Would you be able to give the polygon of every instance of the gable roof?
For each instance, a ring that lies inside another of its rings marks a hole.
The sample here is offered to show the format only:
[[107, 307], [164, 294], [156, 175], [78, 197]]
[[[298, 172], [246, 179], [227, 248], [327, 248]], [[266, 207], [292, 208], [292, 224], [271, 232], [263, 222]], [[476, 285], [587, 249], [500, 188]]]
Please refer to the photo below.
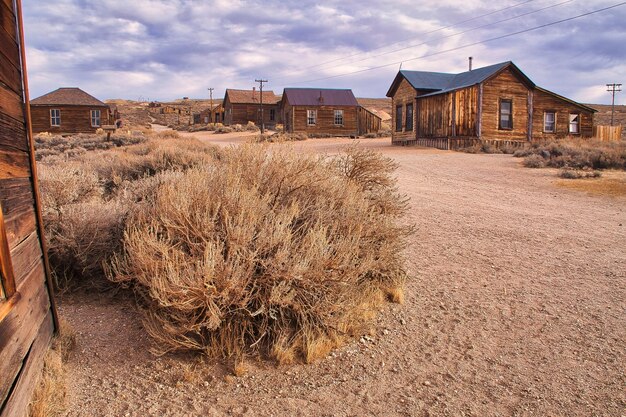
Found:
[[107, 107], [108, 105], [92, 96], [79, 88], [60, 88], [30, 101], [30, 105], [62, 105], [85, 106], [102, 106]]
[[571, 104], [593, 113], [596, 113], [598, 110], [595, 109], [580, 103], [574, 101], [558, 94], [543, 88], [536, 86], [536, 90], [540, 91], [553, 96], [559, 99], [567, 102]]
[[331, 89], [309, 88], [285, 88], [283, 94], [283, 99], [293, 106], [317, 106], [321, 105], [334, 106], [358, 106], [358, 103], [351, 89]]
[[410, 71], [402, 70], [398, 73], [387, 94], [388, 98], [392, 96], [404, 77], [416, 90], [425, 90], [431, 92], [422, 96], [428, 96], [440, 94], [460, 89], [481, 83], [496, 75], [505, 69], [510, 67], [531, 89], [536, 85], [514, 64], [510, 61], [500, 63], [456, 74], [419, 71]]
[[[230, 89], [226, 89], [224, 101], [225, 101], [227, 96], [231, 104], [260, 104], [260, 91], [256, 90], [248, 90]], [[272, 90], [263, 90], [263, 104], [273, 104], [278, 103], [279, 99]]]

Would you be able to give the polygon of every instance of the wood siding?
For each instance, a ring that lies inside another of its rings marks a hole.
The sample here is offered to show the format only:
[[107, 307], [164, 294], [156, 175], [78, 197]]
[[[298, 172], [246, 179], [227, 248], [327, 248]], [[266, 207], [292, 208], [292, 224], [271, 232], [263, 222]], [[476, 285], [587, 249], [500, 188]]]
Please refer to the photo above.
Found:
[[[415, 98], [418, 93], [405, 78], [400, 83], [392, 98], [391, 128], [392, 132], [392, 142], [401, 142], [409, 140], [415, 140], [416, 136], [415, 129], [417, 125], [416, 122], [417, 108], [415, 104]], [[413, 129], [409, 130], [406, 129], [406, 104], [413, 104]], [[398, 106], [402, 106], [402, 126], [400, 130], [397, 130], [396, 125], [396, 110]]]
[[378, 116], [367, 109], [359, 105], [358, 110], [358, 135], [364, 135], [370, 133], [377, 133], [381, 128], [382, 123], [382, 119]]
[[[238, 124], [245, 125], [249, 122], [254, 122], [258, 127], [261, 124], [260, 105], [251, 103], [249, 104], [231, 103], [227, 96], [224, 102], [224, 125], [231, 125]], [[263, 104], [263, 118], [265, 126], [275, 126], [278, 122], [278, 112], [279, 114], [278, 104]], [[270, 120], [271, 112], [272, 108], [274, 110], [275, 120]]]
[[[481, 139], [492, 140], [528, 140], [529, 114], [529, 100], [530, 90], [510, 69], [506, 69], [498, 74], [494, 77], [484, 82], [483, 86], [482, 101], [481, 124]], [[513, 129], [499, 129], [499, 117], [500, 99], [512, 100], [513, 122]]]
[[[33, 133], [47, 132], [60, 134], [69, 133], [93, 133], [100, 127], [91, 127], [91, 110], [101, 110], [101, 122], [100, 126], [105, 125], [114, 124], [110, 117], [110, 108], [107, 106], [102, 107], [94, 106], [69, 106], [39, 105], [32, 105], [31, 108]], [[51, 126], [50, 109], [59, 109], [61, 118], [60, 126]]]
[[[54, 309], [46, 274], [47, 266], [41, 234], [42, 230], [40, 220], [35, 168], [31, 142], [29, 138], [28, 114], [23, 86], [28, 85], [22, 77], [20, 29], [17, 25], [20, 13], [15, 10], [12, 2], [2, 1], [1, 6], [0, 33], [0, 205], [2, 209], [0, 217], [0, 246], [5, 247], [1, 258], [3, 287], [11, 289], [0, 300], [0, 417], [11, 417], [24, 415], [42, 367], [43, 359], [54, 329]], [[5, 285], [11, 279], [15, 285]]]
[[[358, 136], [357, 106], [295, 106], [285, 103], [283, 109], [283, 117], [285, 121], [285, 131], [291, 133], [305, 133], [311, 135]], [[309, 126], [307, 123], [307, 110], [315, 110], [317, 113], [317, 120], [315, 125]], [[334, 110], [343, 110], [343, 125], [335, 125], [334, 114]]]
[[458, 137], [467, 138], [477, 137], [478, 99], [478, 86], [473, 86], [448, 93], [425, 97], [417, 97], [416, 139], [445, 138], [454, 138]]
[[[534, 96], [533, 109], [533, 140], [547, 140], [564, 138], [568, 136], [579, 137], [593, 137], [593, 112], [592, 112], [556, 96], [540, 90], [535, 90], [533, 96]], [[554, 112], [556, 117], [555, 132], [544, 132], [544, 112]], [[569, 134], [569, 114], [580, 114], [579, 130], [580, 134]]]

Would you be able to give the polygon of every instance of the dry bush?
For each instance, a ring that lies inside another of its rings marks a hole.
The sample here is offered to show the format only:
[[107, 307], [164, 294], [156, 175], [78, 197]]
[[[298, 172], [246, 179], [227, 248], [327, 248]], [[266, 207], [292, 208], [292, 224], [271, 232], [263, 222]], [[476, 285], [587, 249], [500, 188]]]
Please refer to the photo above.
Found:
[[626, 142], [605, 142], [589, 139], [567, 139], [565, 140], [550, 142], [542, 142], [534, 143], [529, 150], [523, 151], [515, 152], [514, 156], [519, 157], [533, 158], [538, 161], [537, 157], [544, 159], [544, 166], [559, 168], [588, 169], [615, 169], [626, 170]]
[[546, 166], [546, 160], [540, 155], [533, 154], [525, 158], [523, 162], [524, 166], [528, 167], [529, 168], [542, 168]]
[[376, 153], [351, 149], [335, 159], [298, 154], [291, 150], [273, 149], [270, 154], [264, 147], [243, 146], [228, 149], [212, 164], [197, 167], [163, 180], [132, 213], [125, 230], [123, 251], [112, 263], [108, 276], [114, 281], [132, 287], [142, 301], [145, 313], [145, 327], [155, 340], [157, 353], [185, 349], [204, 351], [211, 356], [240, 358], [247, 354], [266, 353], [282, 363], [299, 359], [312, 362], [363, 328], [364, 320], [373, 316], [386, 295], [395, 299], [401, 294], [406, 276], [401, 254], [412, 228], [399, 223], [407, 207], [406, 200], [397, 192], [392, 174], [396, 164]]
[[157, 135], [158, 138], [163, 139], [180, 139], [180, 135], [178, 132], [171, 130], [166, 130], [159, 132]]
[[591, 171], [577, 170], [569, 168], [564, 168], [559, 171], [558, 177], [566, 179], [596, 178], [601, 177], [601, 172], [597, 171]]
[[38, 134], [35, 138], [36, 159], [39, 160], [52, 155], [62, 155], [68, 158], [74, 158], [89, 151], [107, 150], [112, 148], [129, 146], [147, 142], [148, 136], [142, 131], [120, 131], [108, 138], [106, 134], [78, 134], [67, 136], [44, 134]]
[[260, 134], [251, 139], [250, 142], [258, 143], [267, 142], [279, 143], [283, 142], [300, 141], [309, 139], [306, 133], [289, 133], [277, 132], [272, 134]]
[[228, 126], [218, 126], [214, 131], [215, 134], [222, 134], [231, 133], [235, 130], [234, 129]]

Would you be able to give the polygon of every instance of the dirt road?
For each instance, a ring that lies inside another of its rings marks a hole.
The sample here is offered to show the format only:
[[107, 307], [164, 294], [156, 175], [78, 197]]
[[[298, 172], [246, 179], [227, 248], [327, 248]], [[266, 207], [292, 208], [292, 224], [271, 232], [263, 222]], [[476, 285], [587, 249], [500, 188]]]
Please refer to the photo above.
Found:
[[[554, 171], [522, 168], [518, 159], [503, 155], [476, 155], [415, 148], [390, 147], [389, 139], [361, 140], [360, 145], [376, 149], [398, 161], [399, 188], [411, 198], [411, 216], [418, 229], [407, 252], [410, 275], [406, 304], [387, 306], [373, 325], [373, 332], [314, 364], [276, 368], [272, 363], [251, 362], [246, 376], [233, 379], [220, 364], [204, 363], [184, 355], [153, 357], [148, 352], [150, 341], [144, 334], [132, 300], [80, 295], [64, 296], [61, 301], [60, 313], [78, 332], [78, 348], [70, 362], [70, 416], [464, 416], [624, 416], [626, 412], [626, 198], [592, 196], [556, 186]], [[339, 139], [296, 142], [303, 151], [334, 152], [352, 141]], [[209, 133], [202, 140], [213, 141]]]

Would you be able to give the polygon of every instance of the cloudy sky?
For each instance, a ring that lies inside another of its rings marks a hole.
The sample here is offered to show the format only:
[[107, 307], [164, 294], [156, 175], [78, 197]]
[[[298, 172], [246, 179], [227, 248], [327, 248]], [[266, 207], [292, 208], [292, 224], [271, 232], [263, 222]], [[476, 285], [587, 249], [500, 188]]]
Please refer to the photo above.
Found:
[[[259, 77], [269, 80], [267, 88], [280, 93], [284, 87], [352, 88], [358, 97], [383, 97], [399, 68], [443, 72], [461, 72], [467, 69], [467, 56], [474, 56], [474, 68], [512, 60], [538, 85], [582, 102], [611, 103], [605, 83], [626, 83], [626, 4], [617, 0], [393, 0], [380, 1], [362, 0], [321, 1], [299, 0], [73, 0], [22, 0], [31, 96], [36, 97], [60, 87], [78, 86], [101, 99], [112, 98], [170, 100], [183, 97], [208, 98], [208, 87], [215, 88], [214, 97], [222, 97], [226, 88], [251, 88]], [[624, 92], [617, 95], [617, 103], [626, 103]]]

